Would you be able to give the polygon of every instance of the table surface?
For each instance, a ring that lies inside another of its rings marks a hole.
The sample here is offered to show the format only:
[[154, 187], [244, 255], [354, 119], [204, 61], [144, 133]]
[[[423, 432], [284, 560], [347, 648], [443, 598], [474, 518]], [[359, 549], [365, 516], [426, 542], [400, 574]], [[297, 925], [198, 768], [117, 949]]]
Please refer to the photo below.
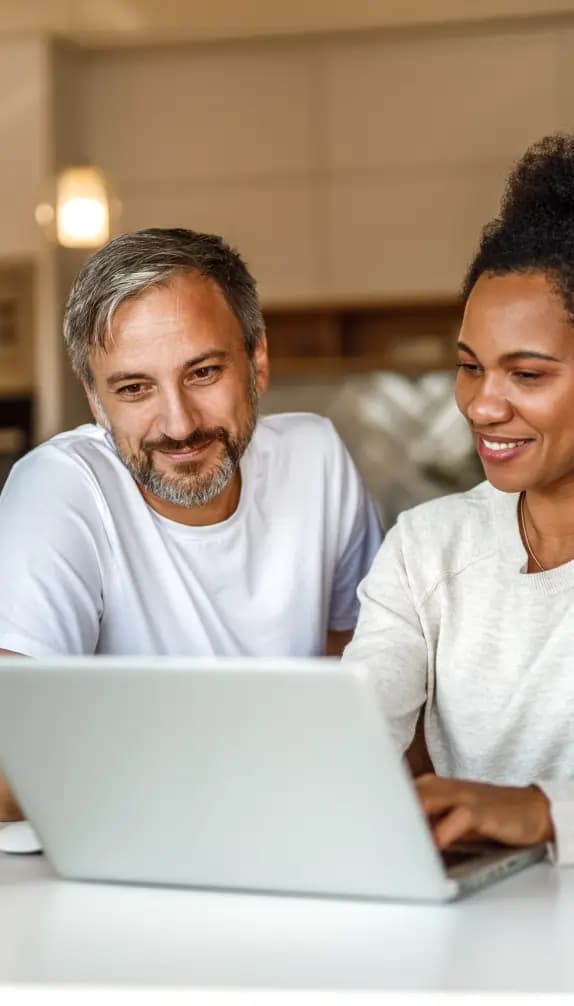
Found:
[[524, 992], [574, 992], [574, 871], [541, 863], [458, 902], [440, 907], [354, 900], [262, 895], [61, 881], [42, 856], [10, 856], [0, 853], [0, 983], [74, 983], [282, 989], [490, 990]]

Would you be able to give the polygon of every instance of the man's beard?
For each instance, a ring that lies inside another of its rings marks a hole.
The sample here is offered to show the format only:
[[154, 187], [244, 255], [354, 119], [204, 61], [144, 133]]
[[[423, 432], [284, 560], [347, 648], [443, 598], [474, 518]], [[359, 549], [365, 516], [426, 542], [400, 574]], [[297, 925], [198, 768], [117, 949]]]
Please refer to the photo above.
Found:
[[[257, 396], [254, 389], [250, 389], [249, 402], [250, 407], [247, 421], [238, 435], [233, 436], [223, 427], [195, 429], [185, 440], [177, 441], [165, 436], [153, 441], [143, 441], [138, 454], [129, 454], [117, 439], [112, 428], [110, 432], [120, 458], [140, 488], [167, 502], [184, 507], [196, 507], [208, 505], [228, 486], [239, 467], [240, 461], [252, 437], [257, 419]], [[217, 441], [220, 446], [217, 459], [208, 469], [202, 472], [203, 461], [176, 462], [177, 471], [172, 474], [160, 472], [154, 466], [153, 455], [155, 451], [174, 451], [199, 447], [209, 441]]]

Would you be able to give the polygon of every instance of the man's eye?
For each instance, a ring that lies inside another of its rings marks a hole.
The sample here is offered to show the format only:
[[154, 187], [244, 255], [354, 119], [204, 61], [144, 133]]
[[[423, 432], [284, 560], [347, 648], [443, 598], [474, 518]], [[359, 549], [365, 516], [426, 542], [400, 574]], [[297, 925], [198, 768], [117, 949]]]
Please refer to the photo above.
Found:
[[118, 389], [117, 393], [126, 397], [133, 397], [139, 394], [144, 390], [144, 385], [137, 383], [134, 383], [124, 386]]
[[192, 377], [200, 381], [207, 381], [211, 378], [213, 378], [220, 372], [221, 368], [215, 365], [208, 365], [195, 369], [193, 372]]

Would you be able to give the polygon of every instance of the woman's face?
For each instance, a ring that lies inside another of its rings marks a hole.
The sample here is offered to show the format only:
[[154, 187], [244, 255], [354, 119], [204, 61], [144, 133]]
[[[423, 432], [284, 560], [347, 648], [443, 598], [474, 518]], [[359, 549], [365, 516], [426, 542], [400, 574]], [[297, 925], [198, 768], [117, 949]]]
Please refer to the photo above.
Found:
[[499, 276], [482, 275], [473, 288], [467, 302], [458, 342], [459, 359], [455, 394], [458, 407], [468, 422], [488, 480], [501, 491], [515, 492], [527, 489], [560, 489], [574, 486], [574, 325], [568, 320], [562, 301], [542, 273], [514, 274]]

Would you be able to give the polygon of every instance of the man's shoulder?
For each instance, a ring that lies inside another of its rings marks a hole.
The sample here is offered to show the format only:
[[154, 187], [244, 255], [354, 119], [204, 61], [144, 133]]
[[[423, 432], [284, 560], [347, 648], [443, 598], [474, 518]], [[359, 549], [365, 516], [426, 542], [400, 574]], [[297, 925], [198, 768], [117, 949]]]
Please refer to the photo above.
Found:
[[314, 481], [322, 477], [333, 480], [347, 478], [350, 465], [349, 456], [331, 420], [316, 414], [299, 412], [268, 415], [259, 419], [254, 438], [254, 450], [259, 459], [259, 463], [264, 465], [269, 475], [273, 472], [275, 478], [298, 477], [301, 487], [307, 479]]
[[58, 433], [31, 450], [18, 462], [18, 466], [41, 464], [48, 460], [52, 465], [57, 459], [62, 461], [66, 458], [72, 460], [90, 456], [95, 453], [110, 452], [110, 447], [107, 433], [102, 427], [88, 423], [71, 430]]
[[331, 420], [318, 414], [302, 412], [268, 414], [259, 418], [254, 440], [261, 449], [276, 450], [285, 454], [293, 454], [303, 459], [303, 450], [307, 459], [313, 458], [316, 462], [322, 457], [328, 459], [344, 450], [342, 442]]
[[296, 439], [310, 436], [320, 442], [329, 442], [338, 436], [331, 420], [318, 414], [306, 412], [288, 412], [263, 415], [259, 419], [257, 429], [258, 434], [264, 437]]
[[105, 430], [93, 424], [85, 424], [72, 430], [59, 433], [34, 448], [13, 465], [7, 485], [21, 484], [32, 487], [36, 484], [42, 485], [44, 492], [53, 493], [59, 485], [66, 491], [75, 484], [79, 486], [100, 482], [103, 469], [109, 468], [109, 461], [115, 462], [116, 456], [109, 441]]

